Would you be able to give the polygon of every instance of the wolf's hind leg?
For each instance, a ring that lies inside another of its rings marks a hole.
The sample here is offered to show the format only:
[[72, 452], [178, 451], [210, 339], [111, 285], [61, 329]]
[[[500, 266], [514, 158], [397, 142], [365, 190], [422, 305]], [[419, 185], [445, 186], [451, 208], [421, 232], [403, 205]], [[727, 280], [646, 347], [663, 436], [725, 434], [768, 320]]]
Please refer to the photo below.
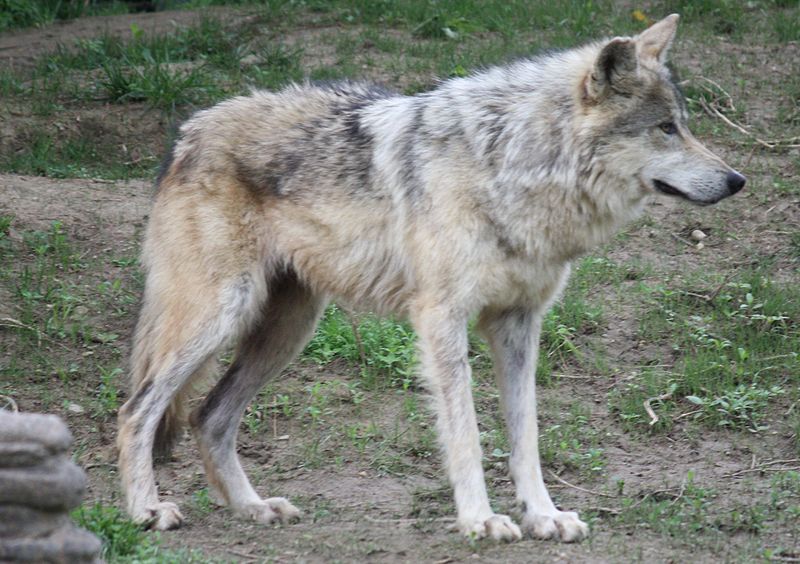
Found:
[[276, 376], [302, 349], [310, 337], [324, 308], [325, 300], [313, 294], [290, 274], [270, 285], [268, 301], [258, 322], [242, 341], [233, 363], [219, 382], [204, 401], [190, 416], [190, 422], [201, 452], [208, 480], [224, 502], [238, 515], [264, 523], [295, 518], [300, 512], [284, 498], [262, 499], [252, 487], [243, 470], [236, 453], [236, 437], [244, 409], [267, 380]]
[[521, 505], [523, 513], [522, 529], [535, 538], [553, 538], [568, 542], [578, 541], [587, 536], [589, 527], [573, 512], [562, 512], [555, 507], [544, 484], [539, 457], [535, 385], [535, 371], [537, 363], [541, 315], [531, 310], [517, 308], [500, 312], [485, 312], [480, 318], [480, 327], [490, 343], [511, 447], [509, 470], [517, 490], [517, 500]]
[[448, 475], [452, 484], [457, 512], [457, 525], [462, 534], [472, 539], [486, 537], [496, 540], [510, 541], [521, 539], [520, 528], [506, 515], [495, 514], [491, 509], [485, 485], [478, 426], [471, 391], [471, 373], [467, 357], [467, 321], [465, 316], [456, 315], [443, 306], [435, 306], [416, 312], [414, 322], [419, 338], [423, 376], [431, 393], [437, 418], [438, 434], [443, 447]]
[[121, 479], [129, 513], [135, 522], [149, 524], [160, 531], [181, 525], [182, 517], [175, 503], [159, 501], [153, 469], [153, 446], [158, 426], [171, 404], [181, 400], [182, 393], [195, 375], [201, 373], [209, 360], [227, 340], [234, 338], [263, 299], [263, 286], [254, 282], [248, 273], [230, 277], [215, 284], [208, 284], [200, 296], [176, 294], [167, 297], [150, 286], [147, 290], [136, 338], [133, 366], [134, 392], [119, 412], [118, 450]]

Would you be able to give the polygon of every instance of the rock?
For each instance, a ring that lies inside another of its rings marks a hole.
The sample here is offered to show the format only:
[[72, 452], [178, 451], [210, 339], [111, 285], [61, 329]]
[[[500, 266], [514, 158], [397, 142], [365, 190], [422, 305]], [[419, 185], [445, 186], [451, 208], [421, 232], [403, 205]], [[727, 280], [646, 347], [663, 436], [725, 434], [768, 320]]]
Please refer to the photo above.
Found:
[[[14, 413], [0, 410], [0, 443], [19, 442], [30, 442], [39, 444], [54, 454], [65, 452], [70, 446], [72, 442], [71, 433], [60, 419], [53, 415], [27, 414]], [[0, 458], [0, 466], [4, 466], [3, 460]]]
[[696, 229], [691, 232], [690, 236], [692, 240], [699, 242], [705, 239], [707, 236], [702, 230]]
[[72, 524], [69, 518], [63, 511], [52, 511], [40, 510], [20, 505], [0, 505], [0, 538], [27, 536], [37, 537], [49, 534], [61, 527]]
[[0, 540], [0, 562], [27, 562], [76, 564], [100, 562], [99, 557], [102, 546], [99, 539], [87, 531], [78, 528], [73, 525], [69, 525], [47, 536], [35, 538], [26, 537], [9, 540]]
[[86, 486], [86, 479], [82, 470], [64, 456], [60, 456], [38, 466], [0, 469], [0, 504], [18, 504], [36, 508], [67, 511], [79, 505]]
[[0, 410], [0, 562], [91, 563], [100, 562], [101, 541], [92, 534], [75, 526], [69, 518], [68, 511], [79, 504], [86, 486], [86, 477], [82, 470], [68, 458], [67, 451], [72, 441], [71, 434], [60, 418], [51, 415], [21, 414]]
[[43, 462], [53, 454], [42, 445], [30, 442], [12, 442], [4, 443], [0, 442], [0, 467], [34, 466]]

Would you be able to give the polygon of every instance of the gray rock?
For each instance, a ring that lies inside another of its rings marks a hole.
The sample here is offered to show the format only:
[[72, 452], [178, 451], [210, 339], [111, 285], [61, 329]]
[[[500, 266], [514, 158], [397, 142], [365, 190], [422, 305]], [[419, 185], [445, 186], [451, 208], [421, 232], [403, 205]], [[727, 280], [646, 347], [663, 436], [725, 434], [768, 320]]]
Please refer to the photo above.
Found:
[[44, 464], [32, 467], [0, 469], [0, 504], [17, 504], [42, 509], [67, 511], [79, 505], [86, 486], [86, 479], [82, 470], [63, 455]]
[[69, 518], [65, 512], [39, 510], [19, 505], [0, 505], [0, 539], [14, 537], [22, 537], [26, 536], [37, 537], [49, 534], [61, 527], [72, 524]]
[[44, 462], [54, 454], [43, 445], [32, 442], [0, 442], [0, 467], [9, 467], [34, 466]]
[[[0, 443], [9, 443], [30, 442], [41, 445], [51, 453], [61, 453], [66, 451], [72, 443], [72, 436], [65, 424], [56, 416], [52, 415], [12, 413], [4, 410], [0, 410]], [[0, 466], [5, 466], [4, 462], [0, 458]]]
[[84, 530], [71, 526], [60, 529], [48, 536], [33, 538], [0, 539], [0, 562], [25, 562], [78, 564], [100, 562], [99, 557], [102, 546], [99, 538]]
[[79, 505], [86, 486], [85, 473], [68, 458], [66, 452], [73, 440], [65, 424], [56, 416], [31, 414], [17, 414], [0, 410], [0, 564], [13, 562], [44, 563], [98, 563], [102, 545], [98, 538], [88, 532], [78, 528], [69, 519], [68, 510]]

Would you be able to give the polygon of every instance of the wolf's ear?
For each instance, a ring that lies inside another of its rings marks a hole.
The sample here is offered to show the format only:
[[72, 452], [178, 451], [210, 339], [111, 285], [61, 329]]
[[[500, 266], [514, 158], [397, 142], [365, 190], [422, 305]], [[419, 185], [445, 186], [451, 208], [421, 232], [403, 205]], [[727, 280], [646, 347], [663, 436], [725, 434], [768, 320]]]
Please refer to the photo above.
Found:
[[629, 38], [616, 38], [611, 40], [603, 47], [595, 61], [592, 72], [587, 78], [585, 86], [585, 93], [588, 98], [598, 101], [606, 96], [612, 91], [624, 92], [628, 91], [632, 81], [638, 74], [638, 64], [635, 41]]
[[667, 54], [675, 36], [679, 19], [679, 14], [672, 14], [654, 24], [635, 38], [639, 51], [639, 56], [644, 60], [648, 59], [655, 60], [663, 64], [666, 60]]

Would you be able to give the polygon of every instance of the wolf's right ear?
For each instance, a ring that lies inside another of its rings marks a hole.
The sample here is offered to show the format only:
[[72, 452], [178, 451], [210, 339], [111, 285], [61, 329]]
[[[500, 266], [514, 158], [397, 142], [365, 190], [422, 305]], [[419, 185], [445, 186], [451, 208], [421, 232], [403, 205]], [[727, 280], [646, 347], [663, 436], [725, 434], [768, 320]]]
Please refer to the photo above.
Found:
[[594, 64], [593, 68], [584, 85], [584, 97], [595, 101], [599, 101], [606, 97], [613, 91], [624, 93], [631, 90], [633, 86], [632, 80], [636, 78], [638, 71], [638, 62], [635, 42], [629, 38], [616, 38], [611, 40], [602, 48]]

